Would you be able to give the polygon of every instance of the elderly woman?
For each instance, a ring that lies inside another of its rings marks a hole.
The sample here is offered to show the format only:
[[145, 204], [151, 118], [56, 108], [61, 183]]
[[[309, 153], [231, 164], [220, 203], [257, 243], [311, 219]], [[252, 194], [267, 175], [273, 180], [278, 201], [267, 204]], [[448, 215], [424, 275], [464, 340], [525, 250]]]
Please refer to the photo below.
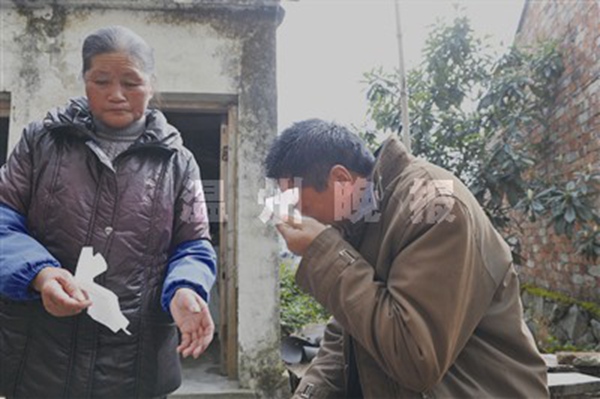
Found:
[[[181, 373], [178, 355], [199, 357], [213, 339], [214, 325], [206, 303], [208, 293], [215, 279], [215, 253], [209, 240], [209, 227], [198, 166], [190, 152], [183, 147], [180, 135], [159, 111], [147, 109], [153, 93], [154, 52], [142, 38], [124, 27], [107, 27], [90, 34], [84, 41], [82, 53], [86, 97], [73, 99], [64, 109], [50, 111], [43, 121], [29, 124], [0, 175], [0, 397], [163, 397], [180, 385]], [[90, 246], [106, 260], [108, 269], [94, 281], [118, 295], [120, 308], [129, 322], [129, 336], [123, 331], [114, 332], [91, 318], [85, 310], [94, 303], [73, 276], [81, 249]]]

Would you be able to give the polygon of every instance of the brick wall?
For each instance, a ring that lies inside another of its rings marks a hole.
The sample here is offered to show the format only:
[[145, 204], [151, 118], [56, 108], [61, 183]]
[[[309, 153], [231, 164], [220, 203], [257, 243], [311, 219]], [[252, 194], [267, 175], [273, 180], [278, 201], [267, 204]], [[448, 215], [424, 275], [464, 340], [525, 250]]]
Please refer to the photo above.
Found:
[[[540, 41], [555, 40], [564, 56], [565, 70], [561, 80], [549, 132], [543, 133], [538, 129], [532, 129], [531, 140], [538, 141], [542, 133], [548, 143], [545, 156], [535, 172], [548, 176], [572, 177], [574, 172], [590, 167], [600, 171], [600, 3], [596, 0], [575, 0], [569, 1], [547, 0], [528, 0], [525, 6], [516, 40], [517, 45], [534, 45]], [[527, 261], [519, 270], [522, 280], [549, 289], [559, 291], [583, 300], [600, 301], [600, 260], [592, 262], [574, 254], [575, 250], [570, 242], [555, 235], [552, 227], [545, 227], [547, 222], [524, 225], [522, 245]]]

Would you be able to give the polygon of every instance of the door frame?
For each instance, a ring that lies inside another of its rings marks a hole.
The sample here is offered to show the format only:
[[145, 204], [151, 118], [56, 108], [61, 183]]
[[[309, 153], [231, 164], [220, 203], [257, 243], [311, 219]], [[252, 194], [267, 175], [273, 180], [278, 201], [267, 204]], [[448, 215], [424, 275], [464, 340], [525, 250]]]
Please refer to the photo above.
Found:
[[221, 346], [220, 351], [221, 371], [230, 378], [238, 379], [238, 308], [237, 249], [237, 205], [238, 201], [237, 188], [237, 130], [238, 110], [237, 95], [160, 92], [158, 98], [150, 105], [169, 112], [178, 112], [216, 114], [222, 115], [220, 134], [220, 184], [219, 235], [218, 273], [217, 280], [220, 303], [219, 310], [220, 325], [216, 326]]

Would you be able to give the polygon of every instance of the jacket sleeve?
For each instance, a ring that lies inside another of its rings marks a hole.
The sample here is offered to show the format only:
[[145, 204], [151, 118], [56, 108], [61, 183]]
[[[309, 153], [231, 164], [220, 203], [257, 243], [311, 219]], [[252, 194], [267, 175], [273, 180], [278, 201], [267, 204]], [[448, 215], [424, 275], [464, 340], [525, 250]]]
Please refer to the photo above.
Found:
[[341, 326], [333, 319], [327, 324], [318, 354], [312, 361], [310, 366], [302, 378], [294, 394], [293, 399], [299, 399], [308, 398], [315, 399], [338, 398], [344, 397], [344, 367], [343, 344], [343, 335]]
[[27, 215], [31, 197], [35, 154], [34, 154], [33, 133], [39, 128], [32, 124], [23, 130], [22, 136], [14, 149], [11, 153], [6, 164], [0, 168], [0, 203], [5, 205], [22, 215]]
[[215, 281], [216, 271], [216, 255], [212, 246], [208, 240], [202, 239], [185, 242], [179, 245], [169, 259], [168, 268], [163, 286], [161, 301], [163, 309], [170, 314], [169, 305], [177, 289], [185, 287], [193, 289], [196, 292], [208, 303], [209, 299], [209, 291]]
[[38, 242], [29, 234], [26, 228], [26, 222], [24, 217], [4, 204], [0, 204], [0, 295], [13, 300], [27, 300], [39, 298], [39, 294], [29, 288], [32, 281], [42, 268], [51, 266], [60, 267], [59, 262]]
[[438, 223], [412, 222], [399, 212], [389, 221], [399, 233], [414, 238], [396, 254], [391, 254], [389, 275], [385, 282], [377, 279], [373, 267], [333, 228], [326, 229], [312, 243], [300, 264], [297, 274], [297, 283], [328, 309], [342, 326], [367, 352], [389, 376], [403, 386], [417, 392], [427, 391], [441, 380], [473, 333], [491, 300], [495, 287], [494, 281], [481, 264], [481, 257], [469, 213], [465, 205], [456, 200], [452, 209], [452, 220], [443, 220]]
[[33, 134], [37, 127], [33, 124], [24, 130], [21, 138], [12, 152], [6, 164], [0, 168], [0, 295], [13, 300], [27, 300], [39, 298], [38, 294], [28, 288], [31, 282], [42, 268], [49, 266], [60, 267], [59, 262], [37, 241], [30, 234], [27, 229], [26, 217], [30, 203], [31, 193], [31, 183], [33, 179]]
[[182, 177], [182, 183], [175, 202], [175, 216], [173, 229], [172, 248], [162, 292], [161, 303], [164, 310], [169, 313], [169, 305], [177, 289], [185, 287], [190, 288], [197, 292], [208, 303], [210, 290], [215, 281], [216, 271], [216, 254], [210, 241], [208, 217], [205, 198], [198, 165], [190, 153], [187, 165]]

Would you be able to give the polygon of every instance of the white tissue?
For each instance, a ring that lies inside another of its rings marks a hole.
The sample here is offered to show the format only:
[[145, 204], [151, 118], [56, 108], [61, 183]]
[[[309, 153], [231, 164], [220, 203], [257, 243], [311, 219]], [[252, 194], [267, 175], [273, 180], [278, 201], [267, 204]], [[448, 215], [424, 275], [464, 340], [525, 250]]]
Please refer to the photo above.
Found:
[[265, 198], [265, 201], [263, 210], [259, 217], [262, 222], [266, 223], [273, 218], [276, 223], [280, 223], [286, 218], [292, 217], [295, 224], [296, 223], [302, 223], [302, 216], [298, 210], [294, 208], [293, 209], [290, 216], [290, 207], [294, 207], [299, 200], [299, 192], [298, 188], [292, 188], [274, 196]]
[[129, 322], [123, 314], [120, 309], [117, 295], [111, 291], [97, 284], [93, 280], [94, 278], [107, 270], [107, 265], [105, 260], [100, 253], [93, 255], [93, 247], [83, 247], [81, 251], [76, 270], [75, 279], [83, 290], [87, 293], [92, 304], [87, 310], [90, 317], [100, 323], [106, 326], [115, 333], [122, 329], [126, 334], [132, 335], [126, 328]]

